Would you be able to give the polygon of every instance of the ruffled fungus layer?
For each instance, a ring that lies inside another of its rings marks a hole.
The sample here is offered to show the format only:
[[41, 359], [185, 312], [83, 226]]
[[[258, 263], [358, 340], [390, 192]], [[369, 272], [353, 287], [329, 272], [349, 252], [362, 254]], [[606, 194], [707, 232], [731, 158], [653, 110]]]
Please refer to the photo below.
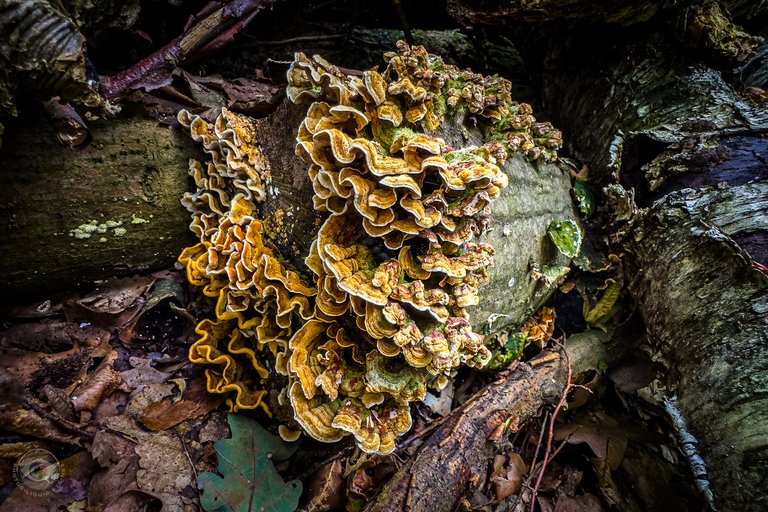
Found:
[[[466, 308], [480, 302], [479, 290], [493, 261], [494, 248], [474, 239], [491, 225], [489, 205], [507, 185], [507, 176], [498, 166], [515, 151], [532, 158], [553, 159], [561, 136], [550, 124], [534, 122], [529, 106], [511, 101], [509, 81], [459, 70], [420, 48], [399, 44], [397, 53], [386, 53], [387, 69], [356, 76], [345, 74], [321, 58], [298, 54], [288, 72], [287, 95], [292, 102], [308, 101], [307, 115], [298, 129], [296, 153], [306, 162], [314, 193], [314, 208], [328, 214], [304, 262], [314, 275], [313, 284], [303, 283], [265, 240], [261, 223], [254, 217], [255, 203], [263, 199], [270, 167], [253, 139], [250, 120], [225, 110], [213, 126], [183, 111], [178, 117], [212, 157], [205, 165], [192, 160], [189, 169], [199, 189], [182, 200], [193, 213], [192, 229], [201, 241], [180, 255], [190, 282], [215, 299], [215, 319], [203, 320], [196, 329], [200, 337], [189, 352], [192, 361], [211, 365], [206, 373], [211, 392], [233, 392], [232, 409], [266, 408], [257, 381], [269, 378], [268, 367], [287, 376], [288, 384], [281, 396], [291, 404], [297, 425], [316, 440], [331, 442], [352, 434], [362, 451], [390, 454], [398, 437], [411, 427], [410, 402], [423, 400], [428, 386], [443, 387], [459, 365], [486, 366], [491, 356], [483, 336], [473, 331]], [[444, 117], [459, 109], [473, 117], [490, 142], [482, 147], [449, 148], [439, 134]]]

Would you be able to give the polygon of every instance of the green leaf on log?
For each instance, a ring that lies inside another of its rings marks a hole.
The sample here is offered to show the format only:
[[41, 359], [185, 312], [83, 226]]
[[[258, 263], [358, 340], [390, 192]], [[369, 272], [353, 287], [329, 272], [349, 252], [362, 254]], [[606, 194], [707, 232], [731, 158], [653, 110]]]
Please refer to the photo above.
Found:
[[575, 258], [579, 253], [582, 242], [582, 233], [580, 228], [576, 222], [572, 220], [567, 220], [558, 222], [553, 221], [548, 228], [548, 234], [555, 245], [560, 252], [569, 258]]
[[302, 482], [295, 480], [287, 483], [282, 480], [272, 462], [274, 458], [286, 457], [291, 451], [291, 446], [269, 433], [253, 420], [238, 414], [229, 414], [228, 419], [232, 434], [231, 438], [219, 440], [214, 444], [218, 457], [218, 474], [206, 472], [199, 475], [198, 483], [203, 492], [201, 498], [201, 504], [206, 512], [245, 512], [257, 510], [267, 512], [292, 512], [296, 509], [302, 490]]
[[600, 327], [604, 325], [618, 310], [617, 302], [623, 285], [622, 281], [617, 281], [613, 279], [607, 279], [608, 285], [599, 300], [593, 304], [589, 304], [587, 300], [584, 303], [583, 312], [585, 320], [588, 324]]

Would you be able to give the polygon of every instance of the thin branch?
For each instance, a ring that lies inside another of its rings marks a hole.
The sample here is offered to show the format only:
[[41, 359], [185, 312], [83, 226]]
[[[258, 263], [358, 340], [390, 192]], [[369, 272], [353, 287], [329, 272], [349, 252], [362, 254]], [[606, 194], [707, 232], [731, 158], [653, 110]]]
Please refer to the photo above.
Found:
[[567, 369], [567, 375], [566, 384], [556, 407], [550, 418], [546, 448], [538, 476], [532, 492], [529, 508], [530, 512], [534, 512], [536, 497], [549, 461], [552, 454], [551, 451], [554, 432], [555, 421], [560, 411], [564, 405], [572, 385], [572, 366], [567, 351], [563, 350], [566, 359]]
[[151, 86], [153, 81], [160, 82], [180, 63], [193, 57], [198, 57], [218, 50], [233, 39], [253, 18], [261, 10], [272, 7], [278, 0], [231, 0], [220, 8], [202, 17], [180, 36], [171, 41], [165, 46], [119, 74], [112, 77], [102, 77], [100, 85], [100, 94], [107, 100], [119, 97], [146, 84]]
[[260, 40], [241, 44], [238, 44], [238, 48], [242, 48], [246, 49], [251, 48], [255, 48], [267, 46], [283, 46], [297, 43], [314, 42], [334, 40], [347, 38], [348, 36], [344, 34], [330, 34], [326, 35], [306, 36], [301, 36], [279, 40], [268, 40], [264, 41]]

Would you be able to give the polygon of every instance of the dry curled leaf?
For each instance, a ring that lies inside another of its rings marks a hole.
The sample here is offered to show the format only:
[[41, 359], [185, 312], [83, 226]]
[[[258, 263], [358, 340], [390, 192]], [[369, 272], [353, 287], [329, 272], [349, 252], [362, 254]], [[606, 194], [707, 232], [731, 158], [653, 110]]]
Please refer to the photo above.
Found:
[[520, 455], [513, 452], [507, 457], [500, 455], [494, 457], [491, 479], [493, 486], [496, 499], [500, 501], [510, 496], [519, 494], [522, 487], [522, 483], [528, 472], [528, 467]]
[[345, 500], [343, 470], [342, 460], [338, 459], [325, 465], [321, 468], [312, 476], [307, 493], [307, 503], [300, 510], [303, 512], [324, 512], [339, 509]]
[[72, 404], [76, 412], [87, 411], [94, 411], [104, 397], [108, 395], [118, 387], [122, 383], [122, 379], [119, 373], [113, 369], [114, 363], [117, 358], [117, 352], [113, 351], [105, 358], [104, 358], [95, 371], [79, 386], [74, 391], [72, 395]]

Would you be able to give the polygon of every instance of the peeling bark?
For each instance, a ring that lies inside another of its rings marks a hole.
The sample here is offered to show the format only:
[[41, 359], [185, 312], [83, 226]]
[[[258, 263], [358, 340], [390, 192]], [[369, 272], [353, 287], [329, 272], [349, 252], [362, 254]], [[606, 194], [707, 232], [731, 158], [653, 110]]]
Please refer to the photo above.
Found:
[[[768, 483], [768, 354], [768, 276], [753, 265], [753, 257], [765, 258], [765, 242], [768, 237], [768, 185], [762, 182], [674, 192], [641, 213], [636, 220], [627, 251], [627, 281], [645, 319], [651, 345], [657, 360], [666, 369], [662, 378], [666, 396], [676, 395], [681, 410], [699, 444], [700, 453], [707, 464], [718, 510], [758, 511], [768, 509], [768, 499], [764, 491]], [[751, 257], [734, 239], [749, 241], [756, 250]]]

